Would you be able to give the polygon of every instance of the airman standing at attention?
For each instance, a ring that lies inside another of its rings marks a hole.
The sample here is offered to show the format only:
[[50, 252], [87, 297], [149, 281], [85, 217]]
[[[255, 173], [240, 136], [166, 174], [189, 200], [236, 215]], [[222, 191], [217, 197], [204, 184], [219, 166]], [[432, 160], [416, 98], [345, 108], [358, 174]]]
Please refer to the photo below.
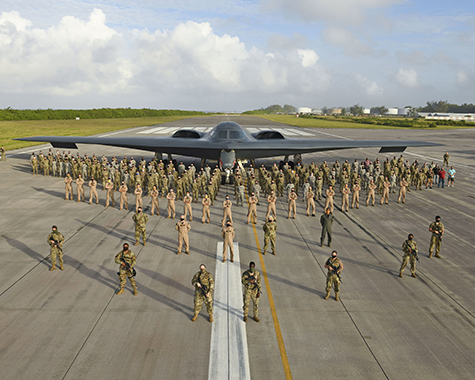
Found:
[[193, 218], [192, 213], [192, 209], [191, 204], [193, 200], [189, 192], [186, 192], [186, 194], [183, 199], [184, 205], [184, 209], [185, 221], [186, 219], [188, 214], [189, 214], [190, 222], [191, 222]]
[[298, 197], [298, 196], [295, 191], [295, 188], [292, 188], [288, 198], [288, 215], [287, 219], [290, 219], [292, 213], [293, 215], [293, 219], [295, 219], [296, 211], [296, 200]]
[[202, 307], [202, 304], [205, 303], [209, 317], [209, 322], [213, 322], [213, 297], [212, 297], [214, 290], [214, 280], [211, 274], [206, 271], [206, 265], [202, 264], [200, 266], [200, 271], [195, 274], [192, 279], [192, 284], [195, 288], [194, 297], [194, 314], [192, 318], [193, 323], [197, 318], [199, 313]]
[[326, 291], [326, 296], [323, 298], [328, 300], [332, 286], [334, 286], [335, 298], [336, 301], [339, 301], [340, 284], [341, 282], [340, 278], [340, 274], [343, 269], [343, 264], [337, 256], [337, 252], [333, 251], [331, 256], [326, 262], [324, 267], [328, 269]]
[[367, 195], [366, 202], [366, 206], [368, 206], [371, 198], [372, 204], [372, 206], [375, 206], [375, 190], [377, 186], [376, 185], [373, 180], [372, 179], [368, 185]]
[[331, 247], [332, 235], [332, 225], [334, 218], [333, 213], [332, 215], [331, 210], [329, 207], [325, 209], [325, 213], [321, 215], [320, 222], [322, 226], [321, 239], [321, 245], [323, 248], [325, 237], [326, 234], [328, 238], [328, 246]]
[[352, 203], [351, 208], [353, 209], [356, 203], [356, 208], [359, 209], [359, 193], [361, 189], [361, 186], [356, 182], [355, 182], [352, 189]]
[[65, 200], [69, 200], [69, 196], [71, 201], [72, 200], [73, 200], [72, 180], [71, 176], [69, 174], [65, 177], [64, 181], [65, 185]]
[[416, 266], [417, 252], [418, 254], [417, 246], [416, 242], [413, 240], [414, 236], [413, 234], [409, 234], [407, 240], [405, 240], [402, 246], [402, 249], [404, 253], [403, 260], [399, 273], [399, 277], [403, 278], [403, 271], [410, 260], [412, 277], [417, 278], [416, 273], [415, 275]]
[[[348, 212], [349, 210], [349, 195], [351, 191], [349, 187], [348, 188], [348, 183], [345, 183], [344, 187], [342, 189], [342, 203], [341, 208], [342, 212]], [[346, 207], [346, 211], [345, 209]]]
[[135, 237], [136, 241], [134, 245], [138, 245], [139, 243], [140, 236], [142, 236], [144, 247], [146, 244], [146, 224], [148, 221], [148, 217], [142, 212], [142, 208], [138, 207], [137, 211], [133, 216], [132, 218], [135, 224]]
[[244, 196], [245, 198], [244, 192], [245, 194], [245, 189], [243, 184], [244, 183], [240, 182], [237, 188], [237, 205], [238, 207], [240, 202], [241, 206], [243, 206]]
[[449, 152], [446, 152], [443, 157], [444, 163], [443, 161], [443, 166], [442, 166], [443, 168], [446, 164], [448, 168], [449, 166], [449, 157], [450, 157], [448, 153]]
[[251, 197], [250, 195], [248, 202], [249, 202], [248, 212], [246, 225], [247, 224], [249, 224], [252, 216], [254, 217], [253, 224], [257, 223], [257, 209], [256, 211], [257, 198], [254, 193], [251, 193]]
[[432, 234], [430, 242], [429, 254], [429, 258], [433, 257], [432, 256], [432, 253], [435, 247], [435, 257], [441, 258], [440, 254], [439, 256], [440, 251], [442, 238], [444, 231], [444, 225], [440, 222], [441, 218], [440, 216], [436, 216], [435, 218], [435, 222], [431, 223], [429, 227], [429, 230]]
[[136, 295], [138, 294], [137, 289], [135, 278], [136, 272], [134, 268], [136, 264], [136, 257], [134, 253], [129, 249], [129, 245], [125, 242], [123, 245], [123, 250], [118, 253], [115, 257], [115, 263], [120, 264], [118, 273], [120, 281], [120, 288], [116, 295], [124, 294], [124, 289], [126, 285], [126, 278], [128, 277], [132, 287], [134, 290], [133, 294]]
[[1, 156], [1, 161], [6, 161], [6, 157], [5, 153], [6, 151], [4, 147], [5, 146], [1, 146], [0, 150]]
[[55, 270], [56, 266], [56, 259], [57, 257], [60, 265], [60, 269], [62, 270], [64, 269], [63, 264], [63, 252], [62, 248], [65, 240], [63, 235], [57, 230], [57, 226], [52, 226], [52, 232], [48, 236], [47, 241], [50, 246], [50, 255], [52, 266], [49, 271]]
[[151, 201], [151, 215], [154, 215], [155, 207], [157, 211], [157, 215], [160, 215], [159, 208], [159, 191], [158, 191], [156, 186], [154, 185], [150, 193]]
[[210, 223], [210, 209], [211, 201], [207, 194], [205, 192], [202, 202], [202, 223], [205, 223], [205, 219], [207, 224]]
[[230, 222], [228, 221], [222, 231], [222, 236], [224, 240], [223, 245], [223, 258], [222, 263], [226, 262], [227, 258], [227, 253], [228, 247], [229, 245], [230, 257], [230, 261], [234, 263], [234, 258], [233, 239], [235, 236], [235, 230], [232, 226]]
[[268, 220], [267, 221], [263, 226], [264, 236], [264, 244], [263, 255], [265, 255], [268, 247], [269, 243], [270, 242], [272, 253], [272, 254], [276, 255], [275, 251], [276, 233], [277, 228], [277, 224], [274, 222], [273, 217], [269, 216]]
[[91, 177], [91, 179], [88, 184], [89, 184], [90, 190], [90, 195], [89, 204], [92, 204], [93, 195], [96, 199], [96, 203], [99, 204], [99, 199], [97, 191], [97, 181], [93, 178], [95, 177]]
[[168, 204], [167, 207], [168, 214], [167, 218], [171, 218], [175, 219], [175, 200], [176, 196], [173, 189], [170, 189], [168, 194], [167, 195]]
[[390, 183], [387, 178], [388, 177], [384, 177], [384, 181], [382, 183], [382, 190], [381, 205], [383, 205], [383, 203], [389, 204], [389, 195]]
[[77, 202], [80, 202], [82, 197], [82, 201], [84, 202], [85, 200], [84, 193], [84, 189], [83, 184], [84, 186], [84, 181], [81, 175], [82, 174], [79, 174], [77, 180], [76, 178], [77, 192], [78, 196], [77, 198]]
[[120, 200], [120, 210], [122, 210], [124, 205], [125, 205], [125, 209], [128, 210], [128, 205], [127, 194], [128, 188], [123, 180], [120, 187], [119, 186]]
[[334, 208], [333, 199], [335, 195], [335, 191], [333, 190], [333, 186], [330, 185], [326, 192], [326, 194], [325, 209], [330, 208], [331, 212], [333, 213]]
[[185, 220], [185, 216], [181, 214], [180, 221], [176, 223], [176, 228], [175, 228], [178, 232], [178, 250], [177, 255], [181, 253], [182, 247], [183, 242], [185, 246], [185, 250], [186, 254], [189, 254], [189, 241], [188, 232], [191, 228], [190, 224]]
[[267, 199], [268, 205], [267, 212], [265, 218], [267, 221], [269, 217], [271, 212], [272, 212], [273, 216], [273, 218], [276, 222], [276, 201], [277, 199], [273, 190], [271, 192]]
[[255, 268], [255, 262], [250, 262], [249, 266], [249, 270], [245, 271], [242, 276], [242, 283], [245, 288], [243, 299], [244, 303], [243, 308], [244, 322], [247, 322], [250, 302], [252, 298], [253, 306], [253, 312], [254, 316], [253, 319], [257, 322], [259, 322], [258, 313], [259, 300], [261, 291], [261, 277], [259, 272]]
[[309, 215], [310, 208], [312, 208], [312, 215], [314, 218], [315, 214], [315, 204], [314, 197], [315, 195], [311, 187], [309, 187], [306, 195], [307, 207], [306, 212], [308, 217], [310, 214]]
[[227, 218], [231, 223], [232, 224], [233, 223], [232, 216], [231, 208], [232, 204], [230, 200], [228, 195], [226, 195], [225, 200], [223, 203], [223, 215], [222, 226], [220, 227], [224, 227]]
[[402, 201], [403, 204], [405, 204], [406, 195], [406, 191], [408, 184], [408, 183], [405, 178], [406, 177], [402, 177], [402, 178], [400, 181], [400, 186], [399, 191], [398, 202], [396, 203], [400, 203]]
[[141, 184], [137, 184], [135, 190], [134, 189], [135, 199], [135, 206], [137, 211], [138, 209], [143, 207], [143, 201], [142, 197], [143, 191], [140, 185]]
[[106, 188], [106, 206], [104, 207], [109, 207], [109, 199], [112, 203], [112, 207], [115, 207], [114, 191], [114, 187], [113, 183], [109, 178], [106, 183], [105, 190]]

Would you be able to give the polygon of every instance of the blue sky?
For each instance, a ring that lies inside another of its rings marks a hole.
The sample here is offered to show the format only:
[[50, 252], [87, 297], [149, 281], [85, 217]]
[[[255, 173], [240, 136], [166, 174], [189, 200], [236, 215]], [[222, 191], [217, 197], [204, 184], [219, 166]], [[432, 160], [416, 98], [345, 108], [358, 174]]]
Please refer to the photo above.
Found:
[[475, 74], [475, 4], [467, 1], [341, 0], [262, 0], [258, 1], [198, 0], [167, 1], [163, 0], [115, 1], [69, 0], [3, 0], [0, 7], [0, 108], [69, 108], [140, 107], [227, 111], [240, 111], [278, 104], [313, 107], [350, 106], [357, 103], [366, 107], [420, 106], [431, 100], [447, 100], [452, 103], [474, 102]]

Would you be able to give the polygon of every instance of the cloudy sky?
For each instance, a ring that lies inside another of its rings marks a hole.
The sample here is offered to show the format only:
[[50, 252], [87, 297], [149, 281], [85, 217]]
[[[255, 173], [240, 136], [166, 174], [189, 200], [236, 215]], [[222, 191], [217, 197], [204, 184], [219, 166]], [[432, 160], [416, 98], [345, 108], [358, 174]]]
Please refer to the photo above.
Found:
[[452, 103], [475, 102], [475, 3], [471, 0], [331, 0], [81, 0], [2, 0], [0, 4], [0, 108], [99, 108], [103, 107], [164, 108], [216, 111], [243, 111], [275, 104], [313, 107], [350, 106], [357, 103], [364, 106], [420, 106], [431, 100], [447, 100]]

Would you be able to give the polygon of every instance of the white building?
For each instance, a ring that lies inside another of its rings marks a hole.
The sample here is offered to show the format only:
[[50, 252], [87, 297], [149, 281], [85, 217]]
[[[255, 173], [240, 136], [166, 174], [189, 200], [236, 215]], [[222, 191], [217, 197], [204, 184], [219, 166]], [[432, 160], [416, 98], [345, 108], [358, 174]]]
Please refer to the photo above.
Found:
[[308, 107], [298, 107], [297, 109], [297, 113], [300, 114], [308, 114], [312, 113], [312, 109]]

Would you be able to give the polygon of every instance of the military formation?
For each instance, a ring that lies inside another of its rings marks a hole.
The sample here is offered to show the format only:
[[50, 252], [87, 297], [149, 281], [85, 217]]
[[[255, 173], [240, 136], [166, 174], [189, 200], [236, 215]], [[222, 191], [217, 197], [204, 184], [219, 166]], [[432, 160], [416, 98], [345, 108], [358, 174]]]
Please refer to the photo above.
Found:
[[[391, 195], [397, 192], [397, 203], [405, 204], [407, 191], [431, 188], [434, 182], [444, 186], [445, 173], [443, 168], [434, 163], [408, 162], [402, 156], [381, 162], [377, 159], [373, 162], [369, 160], [329, 164], [325, 161], [319, 165], [313, 162], [309, 165], [284, 163], [281, 168], [274, 164], [270, 170], [263, 165], [258, 168], [251, 166], [243, 171], [236, 169], [232, 176], [236, 206], [243, 206], [247, 197], [247, 224], [256, 224], [258, 219], [257, 205], [263, 204], [267, 209], [263, 226], [264, 235], [263, 256], [270, 249], [272, 254], [276, 256], [277, 218], [276, 201], [283, 197], [287, 204], [287, 219], [296, 219], [298, 199], [306, 203], [305, 215], [316, 217], [316, 201], [325, 207], [320, 219], [321, 231], [320, 243], [323, 248], [325, 241], [331, 248], [336, 194], [341, 196], [341, 212], [347, 212], [351, 209], [359, 209], [360, 191], [366, 191], [366, 206], [375, 206], [376, 196], [380, 197], [380, 205], [389, 205]], [[86, 202], [84, 184], [89, 186], [89, 205], [94, 199], [99, 205], [98, 184], [102, 183], [102, 189], [106, 195], [105, 207], [115, 207], [115, 191], [119, 192], [119, 210], [129, 210], [128, 195], [135, 195], [135, 212], [132, 218], [135, 225], [135, 246], [142, 240], [145, 247], [147, 239], [146, 228], [148, 217], [144, 211], [144, 196], [151, 198], [150, 215], [160, 215], [159, 198], [167, 198], [167, 218], [176, 219], [176, 201], [183, 201], [183, 213], [175, 226], [178, 236], [177, 255], [183, 251], [190, 255], [189, 233], [193, 219], [193, 204], [201, 203], [202, 213], [201, 223], [210, 223], [210, 210], [216, 200], [222, 183], [221, 172], [217, 167], [213, 170], [207, 165], [198, 171], [193, 165], [187, 167], [182, 163], [176, 166], [173, 162], [162, 161], [158, 156], [148, 163], [144, 158], [138, 163], [132, 158], [119, 160], [114, 157], [110, 161], [105, 157], [100, 158], [60, 153], [55, 154], [50, 150], [47, 155], [31, 155], [32, 173], [64, 177], [66, 200], [73, 200], [76, 193], [76, 202]], [[213, 302], [214, 280], [203, 263], [191, 280], [195, 289], [193, 321], [195, 322], [204, 302], [209, 315], [209, 321], [213, 322]], [[255, 268], [255, 263], [251, 262], [248, 269], [242, 274], [243, 294], [243, 318], [247, 321], [251, 299], [253, 304], [253, 319], [259, 323], [258, 309], [261, 286], [261, 275]], [[223, 263], [229, 260], [234, 263], [233, 245], [236, 234], [233, 221], [231, 196], [227, 194], [222, 204], [221, 235], [223, 239]], [[125, 242], [122, 251], [116, 255], [115, 261], [119, 266], [120, 289], [116, 294], [122, 294], [128, 277], [134, 295], [138, 295], [135, 277], [136, 257]], [[328, 300], [332, 287], [338, 302], [343, 264], [335, 250], [325, 264], [327, 272], [326, 294], [324, 298]], [[403, 260], [399, 272], [401, 279], [406, 266], [410, 263], [412, 276], [416, 278], [417, 245], [412, 234], [402, 244]], [[64, 237], [53, 225], [53, 232], [47, 237], [51, 248], [51, 270], [55, 270], [57, 258], [63, 271], [63, 250]], [[430, 242], [429, 257], [439, 257], [444, 227], [438, 215], [428, 228], [432, 235]], [[451, 166], [448, 185], [453, 185], [456, 170]], [[444, 157], [444, 165], [448, 165], [448, 153]]]

